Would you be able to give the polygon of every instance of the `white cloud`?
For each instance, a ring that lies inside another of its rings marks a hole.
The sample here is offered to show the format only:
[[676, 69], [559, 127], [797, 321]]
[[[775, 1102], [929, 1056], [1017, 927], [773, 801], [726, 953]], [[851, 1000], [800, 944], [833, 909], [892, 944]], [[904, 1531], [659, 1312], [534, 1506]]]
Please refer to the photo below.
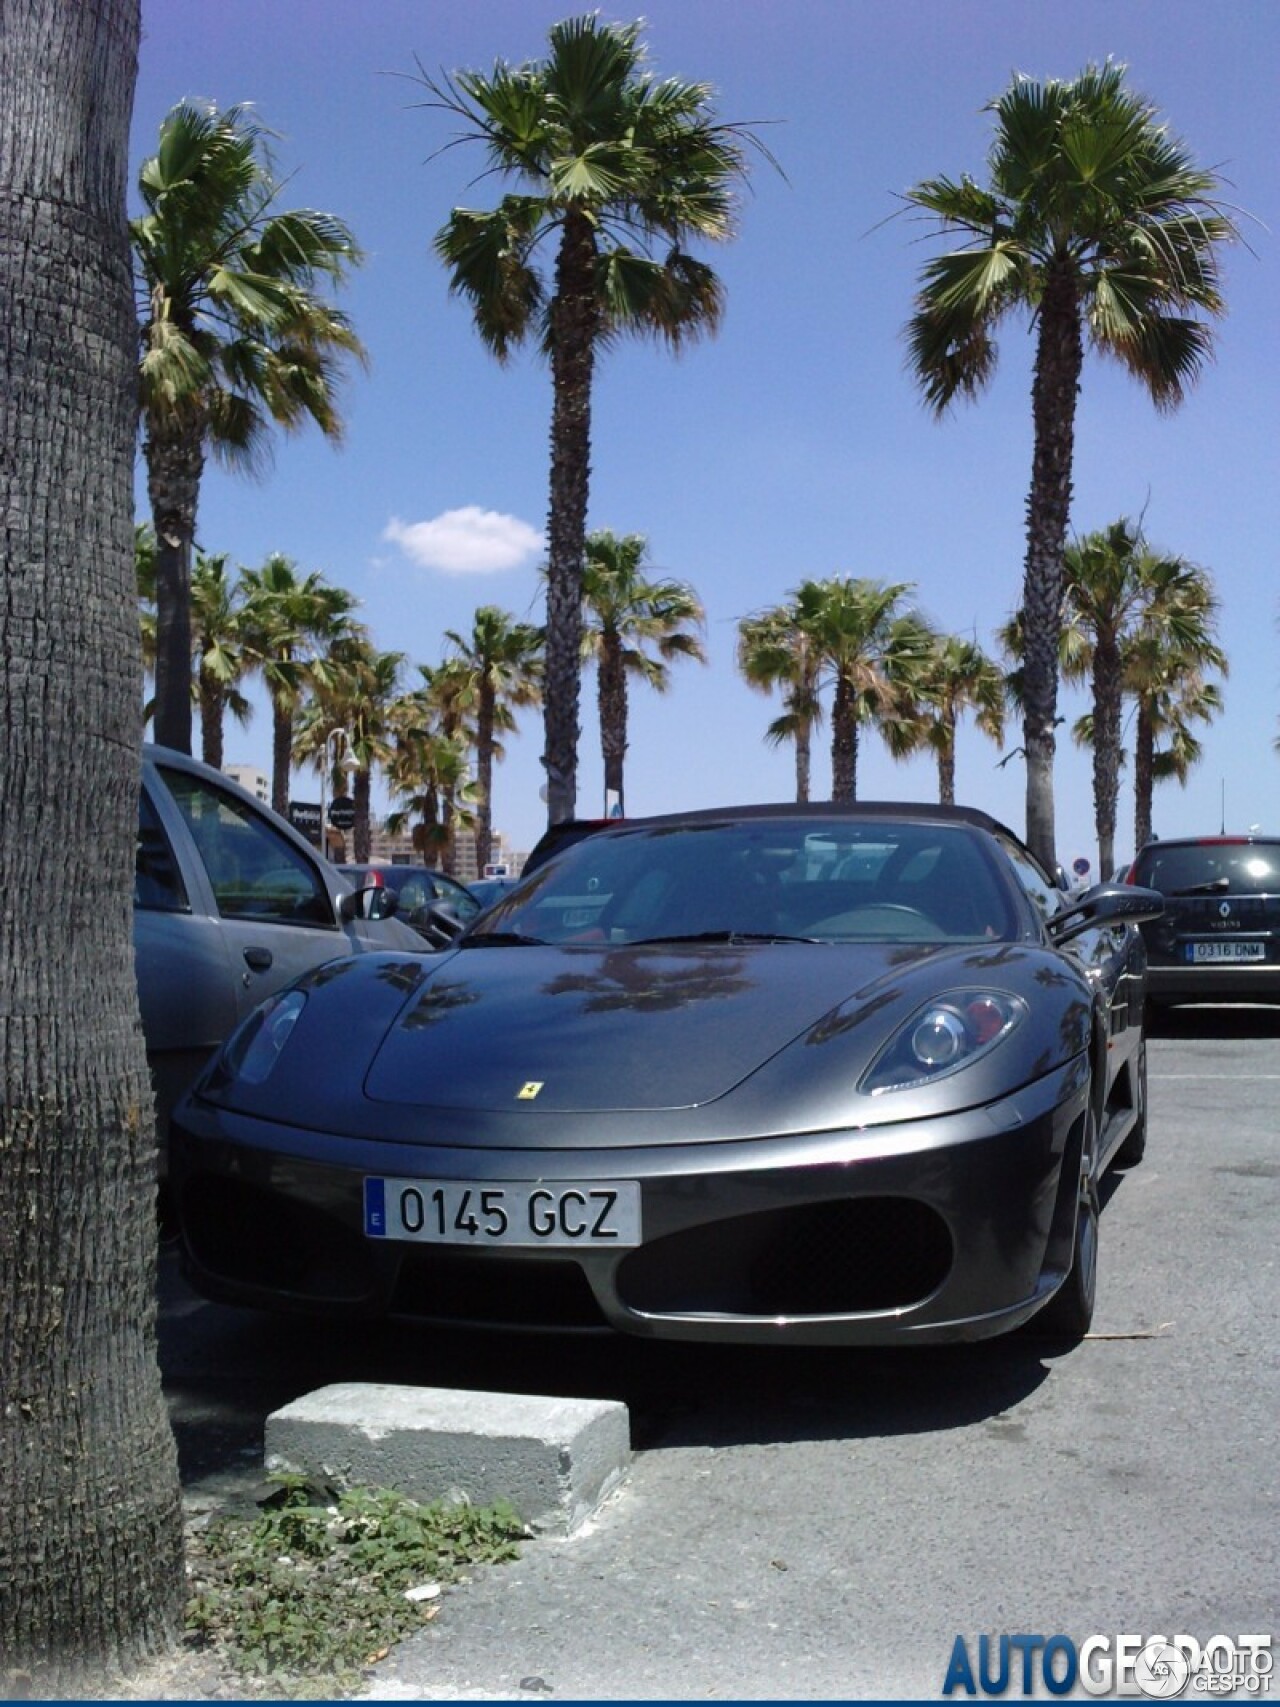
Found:
[[419, 566], [452, 574], [487, 573], [521, 567], [533, 554], [545, 552], [545, 535], [520, 519], [472, 505], [448, 511], [426, 522], [406, 523], [393, 516], [381, 537], [399, 546], [406, 556]]

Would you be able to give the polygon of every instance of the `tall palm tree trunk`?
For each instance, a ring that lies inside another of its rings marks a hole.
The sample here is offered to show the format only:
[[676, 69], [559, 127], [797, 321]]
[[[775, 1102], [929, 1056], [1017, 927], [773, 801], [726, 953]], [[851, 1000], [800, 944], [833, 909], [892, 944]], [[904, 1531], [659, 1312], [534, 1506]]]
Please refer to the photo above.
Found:
[[945, 805], [955, 805], [955, 757], [956, 715], [948, 706], [941, 711], [938, 724], [939, 740], [937, 759], [939, 802]]
[[855, 699], [852, 684], [843, 675], [837, 680], [832, 712], [832, 802], [853, 802], [856, 798], [857, 731]]
[[476, 758], [478, 799], [475, 836], [477, 875], [482, 876], [489, 860], [492, 836], [492, 820], [491, 797], [494, 739], [495, 706], [494, 689], [486, 680], [481, 686], [477, 708], [476, 735]]
[[621, 640], [616, 634], [605, 636], [603, 652], [598, 671], [598, 698], [605, 790], [616, 794], [620, 809], [625, 814], [623, 786], [624, 762], [627, 745], [627, 729], [628, 713], [626, 676]]
[[1034, 443], [1032, 481], [1027, 506], [1027, 542], [1023, 586], [1024, 678], [1024, 745], [1026, 753], [1026, 833], [1029, 847], [1050, 869], [1056, 858], [1053, 772], [1056, 744], [1058, 672], [1063, 586], [1062, 564], [1070, 512], [1075, 411], [1083, 353], [1074, 282], [1066, 265], [1051, 269], [1041, 307], [1033, 390]]
[[808, 719], [803, 719], [797, 725], [795, 733], [795, 755], [796, 801], [802, 805], [810, 801], [811, 779], [812, 725]]
[[359, 864], [369, 863], [371, 846], [371, 768], [364, 764], [354, 770], [352, 795], [354, 810], [353, 839], [354, 861]]
[[5, 0], [0, 35], [0, 228], [0, 315], [6, 359], [0, 394], [0, 658], [0, 774], [4, 779], [0, 891], [6, 898], [5, 952], [0, 953], [0, 1344], [0, 1666], [9, 1694], [77, 1697], [175, 1638], [184, 1597], [181, 1511], [176, 1456], [156, 1363], [155, 1137], [151, 1093], [134, 981], [130, 905], [139, 782], [137, 714], [142, 680], [133, 564], [132, 469], [136, 428], [136, 334], [125, 223], [125, 165], [139, 33], [138, 0], [98, 0], [92, 7]]
[[1115, 837], [1118, 802], [1122, 723], [1122, 666], [1118, 640], [1114, 634], [1100, 634], [1095, 643], [1093, 668], [1094, 729], [1093, 782], [1096, 830], [1099, 850], [1099, 881], [1108, 881], [1114, 869]]
[[556, 269], [556, 294], [551, 313], [553, 402], [549, 520], [543, 762], [547, 775], [548, 820], [552, 825], [575, 816], [582, 627], [581, 589], [590, 475], [591, 389], [599, 318], [594, 279], [595, 245], [591, 225], [581, 213], [570, 213], [565, 220]]
[[1154, 778], [1154, 733], [1153, 720], [1149, 708], [1140, 701], [1136, 723], [1135, 744], [1135, 853], [1151, 840]]
[[224, 753], [224, 716], [226, 693], [221, 683], [202, 669], [198, 678], [202, 760], [218, 771], [222, 769]]
[[440, 828], [440, 851], [437, 864], [449, 876], [455, 875], [457, 868], [457, 809], [454, 788], [447, 788], [444, 792], [439, 806]]
[[144, 446], [149, 498], [154, 520], [157, 621], [156, 638], [154, 735], [158, 743], [189, 754], [192, 748], [191, 673], [192, 638], [191, 619], [191, 576], [198, 496], [203, 467], [202, 426], [194, 416], [172, 430], [150, 423]]
[[[272, 701], [273, 732], [272, 737], [272, 809], [282, 816], [287, 816], [292, 757], [293, 722], [292, 705], [281, 695], [274, 695]], [[322, 837], [327, 835], [327, 827], [322, 825]]]
[[424, 792], [422, 802], [422, 817], [415, 843], [415, 847], [420, 836], [420, 850], [424, 865], [438, 869], [440, 865], [442, 837], [441, 814], [441, 800], [439, 790], [433, 785], [429, 785]]

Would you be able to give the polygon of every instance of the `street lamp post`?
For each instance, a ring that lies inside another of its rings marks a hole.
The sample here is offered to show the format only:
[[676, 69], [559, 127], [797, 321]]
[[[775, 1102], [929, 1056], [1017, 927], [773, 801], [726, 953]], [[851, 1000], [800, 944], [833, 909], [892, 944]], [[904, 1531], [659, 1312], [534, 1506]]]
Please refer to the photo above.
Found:
[[326, 787], [329, 776], [337, 761], [337, 749], [334, 743], [341, 739], [345, 746], [348, 740], [347, 732], [343, 726], [336, 726], [327, 733], [324, 743], [321, 770], [320, 793], [320, 811], [321, 851], [323, 859], [329, 859], [326, 807]]

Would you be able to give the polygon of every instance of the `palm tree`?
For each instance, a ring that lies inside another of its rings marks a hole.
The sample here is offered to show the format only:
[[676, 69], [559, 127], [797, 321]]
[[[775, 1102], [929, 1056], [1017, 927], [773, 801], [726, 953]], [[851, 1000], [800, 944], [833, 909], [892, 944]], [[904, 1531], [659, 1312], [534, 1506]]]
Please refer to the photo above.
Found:
[[181, 1490], [156, 1353], [155, 1131], [132, 955], [131, 906], [139, 781], [137, 706], [141, 670], [133, 582], [130, 466], [135, 432], [124, 173], [140, 31], [137, 0], [103, 0], [91, 6], [4, 5], [0, 34], [4, 95], [0, 110], [6, 236], [0, 244], [0, 446], [0, 757], [5, 817], [0, 862], [7, 925], [0, 969], [3, 1099], [0, 1181], [0, 1296], [3, 1300], [3, 1420], [0, 1424], [0, 1651], [7, 1695], [71, 1696], [172, 1646], [181, 1632], [184, 1597]]
[[[333, 763], [336, 774], [331, 779], [335, 791], [345, 786], [349, 774], [354, 812], [353, 853], [356, 863], [367, 863], [370, 857], [372, 777], [375, 767], [389, 764], [395, 752], [393, 714], [404, 653], [379, 651], [361, 631], [340, 636], [325, 656], [323, 674], [314, 677], [311, 696], [299, 716], [293, 742], [294, 761], [312, 761], [318, 770]], [[331, 752], [330, 739], [336, 729], [342, 732], [341, 750]], [[328, 830], [322, 825], [322, 839]]]
[[714, 271], [687, 251], [688, 241], [731, 236], [735, 188], [746, 177], [745, 143], [760, 146], [746, 129], [715, 121], [709, 85], [653, 77], [646, 69], [639, 24], [605, 24], [593, 13], [552, 26], [547, 59], [515, 67], [499, 60], [490, 75], [468, 70], [439, 83], [423, 75], [433, 105], [463, 121], [462, 140], [480, 142], [492, 172], [520, 186], [488, 211], [455, 208], [435, 239], [436, 250], [450, 272], [450, 290], [470, 301], [478, 334], [500, 361], [533, 333], [550, 359], [553, 388], [547, 570], [545, 748], [550, 823], [572, 817], [575, 810], [584, 552], [590, 471], [592, 379], [598, 347], [623, 331], [651, 334], [676, 347], [719, 326], [723, 288]]
[[1142, 571], [1151, 591], [1141, 619], [1125, 650], [1125, 689], [1136, 701], [1135, 740], [1135, 850], [1151, 839], [1154, 783], [1171, 776], [1183, 784], [1201, 752], [1191, 724], [1210, 720], [1223, 706], [1220, 688], [1207, 678], [1210, 671], [1228, 675], [1228, 661], [1216, 639], [1218, 603], [1208, 572], [1180, 558], [1151, 553]]
[[[435, 666], [418, 665], [423, 685], [401, 701], [407, 712], [407, 732], [411, 741], [427, 743], [409, 776], [429, 775], [438, 799], [432, 807], [433, 822], [438, 819], [439, 831], [432, 839], [447, 875], [457, 874], [457, 829], [474, 829], [476, 791], [469, 764], [476, 740], [469, 672], [462, 660], [452, 657]], [[509, 711], [495, 710], [495, 724], [514, 726]], [[505, 757], [502, 746], [495, 734], [494, 762]]]
[[222, 769], [224, 717], [228, 711], [242, 725], [248, 725], [253, 707], [238, 688], [247, 668], [241, 626], [243, 587], [230, 581], [227, 575], [227, 554], [206, 555], [197, 551], [191, 586], [192, 633], [195, 667], [194, 689], [200, 712], [202, 759], [216, 769]]
[[481, 875], [490, 855], [492, 825], [492, 771], [499, 729], [512, 726], [512, 708], [539, 704], [543, 669], [543, 630], [517, 621], [494, 605], [477, 608], [469, 637], [447, 629], [444, 637], [455, 648], [453, 690], [461, 705], [468, 707], [474, 719], [478, 807], [476, 834], [477, 867]]
[[796, 588], [784, 617], [772, 612], [759, 620], [748, 619], [747, 643], [757, 648], [753, 659], [763, 680], [771, 670], [768, 646], [772, 624], [784, 638], [788, 622], [798, 651], [802, 636], [807, 669], [812, 672], [812, 704], [824, 688], [831, 688], [831, 800], [857, 800], [858, 730], [865, 724], [876, 724], [896, 759], [911, 749], [903, 727], [911, 716], [911, 696], [934, 635], [919, 612], [904, 603], [911, 583], [853, 579], [847, 575], [829, 580], [807, 580]]
[[308, 687], [327, 687], [336, 678], [338, 666], [326, 662], [333, 649], [363, 632], [351, 615], [357, 601], [347, 591], [330, 585], [318, 570], [301, 577], [295, 564], [280, 554], [272, 554], [259, 569], [242, 569], [241, 576], [246, 601], [241, 616], [245, 653], [249, 665], [261, 673], [273, 707], [272, 808], [287, 816], [294, 719]]
[[[607, 530], [597, 530], [586, 536], [583, 572], [583, 660], [596, 663], [599, 718], [606, 796], [615, 795], [620, 811], [624, 811], [623, 768], [628, 742], [628, 677], [633, 675], [658, 692], [665, 692], [670, 682], [670, 662], [681, 657], [707, 662], [699, 632], [705, 623], [704, 609], [690, 585], [671, 579], [648, 579], [643, 570], [648, 541], [638, 533], [620, 537]], [[656, 657], [645, 649], [654, 646]]]
[[474, 818], [469, 809], [476, 796], [470, 776], [471, 739], [453, 709], [451, 694], [439, 692], [437, 684], [450, 667], [418, 667], [424, 678], [423, 686], [399, 697], [391, 708], [389, 718], [394, 745], [387, 766], [387, 779], [391, 792], [403, 804], [387, 815], [387, 828], [395, 833], [411, 825], [414, 845], [428, 865], [442, 864], [451, 875], [456, 864], [453, 856], [456, 827], [474, 828]]
[[347, 226], [326, 212], [277, 210], [279, 191], [262, 128], [242, 105], [226, 110], [184, 102], [172, 109], [161, 125], [158, 151], [140, 169], [139, 188], [145, 212], [132, 223], [141, 337], [140, 393], [149, 494], [155, 528], [158, 611], [155, 732], [158, 741], [188, 752], [191, 748], [190, 580], [199, 489], [207, 454], [248, 469], [262, 464], [271, 423], [293, 431], [311, 419], [331, 440], [341, 438], [342, 423], [335, 406], [339, 356], [364, 356], [350, 323], [316, 291], [321, 282], [338, 281], [361, 257]]
[[956, 635], [934, 634], [928, 654], [920, 662], [911, 691], [916, 701], [914, 712], [902, 726], [902, 737], [889, 743], [898, 754], [928, 745], [937, 759], [939, 802], [949, 805], [955, 803], [955, 752], [957, 724], [965, 711], [973, 709], [977, 727], [1002, 747], [1008, 690], [1004, 672], [975, 642]]
[[927, 404], [941, 415], [957, 396], [977, 396], [996, 368], [995, 328], [1009, 315], [1027, 313], [1037, 336], [1032, 397], [1034, 442], [1022, 598], [1025, 633], [1023, 700], [1028, 843], [1044, 862], [1055, 859], [1053, 781], [1063, 563], [1070, 509], [1075, 413], [1086, 342], [1129, 368], [1161, 410], [1176, 407], [1206, 361], [1213, 338], [1208, 318], [1223, 313], [1218, 251], [1237, 231], [1216, 197], [1221, 186], [1158, 121], [1154, 106], [1125, 87], [1123, 67], [1109, 62], [1070, 81], [1018, 79], [989, 106], [996, 119], [986, 188], [969, 177], [928, 179], [906, 192], [905, 202], [932, 218], [940, 234], [961, 236], [964, 247], [927, 262], [908, 333], [911, 363]]
[[[191, 628], [193, 652], [191, 694], [201, 713], [202, 759], [215, 768], [222, 768], [224, 719], [227, 710], [243, 725], [251, 721], [252, 705], [237, 689], [246, 669], [240, 624], [243, 601], [243, 587], [229, 582], [226, 572], [227, 554], [207, 555], [197, 550], [191, 582]], [[153, 675], [156, 663], [157, 637], [155, 535], [150, 523], [135, 524], [135, 568], [144, 674]], [[143, 729], [156, 713], [154, 695], [143, 702]]]
[[1064, 643], [1061, 650], [1064, 676], [1073, 680], [1091, 680], [1092, 709], [1087, 728], [1093, 751], [1093, 790], [1100, 879], [1106, 881], [1115, 868], [1114, 849], [1121, 761], [1125, 647], [1152, 594], [1142, 571], [1144, 553], [1139, 526], [1123, 518], [1070, 544], [1064, 553]]
[[795, 747], [796, 802], [809, 802], [811, 783], [811, 738], [813, 729], [821, 724], [822, 708], [818, 693], [819, 661], [792, 602], [740, 619], [736, 665], [749, 686], [766, 693], [781, 688], [784, 707], [782, 714], [768, 725], [765, 738], [774, 746], [790, 740]]
[[[844, 802], [856, 799], [858, 732], [863, 724], [874, 724], [886, 733], [910, 716], [910, 704], [921, 669], [930, 655], [933, 633], [918, 612], [903, 603], [912, 585], [846, 577], [803, 582], [794, 595], [797, 625], [804, 632], [818, 664], [820, 686], [832, 686], [832, 801]], [[900, 754], [901, 744], [890, 739], [890, 750]]]

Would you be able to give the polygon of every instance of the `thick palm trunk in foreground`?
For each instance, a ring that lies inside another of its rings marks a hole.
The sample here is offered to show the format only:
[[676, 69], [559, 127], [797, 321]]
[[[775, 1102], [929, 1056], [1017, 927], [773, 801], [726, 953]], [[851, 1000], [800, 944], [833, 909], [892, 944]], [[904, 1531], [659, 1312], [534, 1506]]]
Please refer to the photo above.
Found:
[[131, 495], [135, 416], [135, 338], [124, 206], [125, 160], [139, 27], [137, 0], [68, 5], [46, 0], [0, 0], [0, 323], [5, 381], [0, 390], [0, 768], [4, 791], [0, 861], [0, 1693], [74, 1693], [170, 1642], [179, 1624], [184, 1591], [177, 1463], [155, 1358], [155, 1145], [150, 1089], [134, 984], [130, 906], [138, 784], [139, 639], [134, 591]]

